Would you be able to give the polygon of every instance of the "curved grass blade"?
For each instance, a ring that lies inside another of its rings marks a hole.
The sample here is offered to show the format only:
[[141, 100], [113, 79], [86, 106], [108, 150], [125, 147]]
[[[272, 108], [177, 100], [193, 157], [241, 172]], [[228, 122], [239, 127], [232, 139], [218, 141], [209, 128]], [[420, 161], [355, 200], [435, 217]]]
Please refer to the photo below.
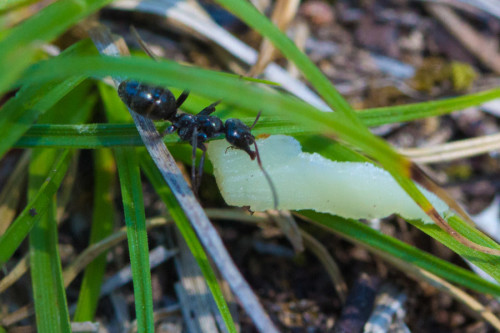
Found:
[[[33, 124], [14, 145], [15, 148], [47, 147], [60, 148], [71, 148], [92, 149], [104, 147], [127, 146], [142, 146], [142, 142], [133, 124], [96, 124], [74, 125]], [[419, 119], [446, 114], [472, 106], [476, 106], [500, 97], [500, 89], [493, 89], [488, 91], [436, 101], [426, 102], [382, 108], [366, 109], [357, 111], [364, 124], [368, 126], [373, 126]], [[254, 131], [257, 136], [261, 134], [284, 134], [297, 135], [311, 132], [292, 122], [276, 117], [262, 116]], [[210, 104], [210, 100], [190, 94], [190, 99], [183, 104], [189, 105], [188, 109], [192, 114]], [[243, 113], [233, 109], [230, 116], [240, 118], [245, 123], [251, 123], [255, 117], [246, 118], [237, 115]], [[163, 141], [168, 144], [180, 142], [173, 136], [166, 136]], [[163, 123], [158, 125], [159, 132], [164, 131], [167, 125]], [[110, 105], [116, 105], [116, 101], [104, 102]], [[332, 145], [331, 141], [328, 142], [322, 145]], [[225, 112], [218, 109], [218, 113]], [[115, 107], [111, 110], [119, 109]]]
[[[298, 100], [277, 92], [272, 92], [205, 70], [182, 66], [178, 64], [169, 62], [154, 62], [130, 57], [124, 58], [106, 58], [86, 57], [77, 59], [73, 58], [71, 64], [65, 59], [54, 59], [38, 65], [34, 72], [33, 77], [39, 80], [44, 76], [53, 78], [54, 74], [47, 67], [47, 63], [55, 64], [69, 73], [75, 72], [74, 66], [77, 61], [79, 72], [83, 71], [103, 75], [104, 73], [118, 76], [123, 75], [125, 67], [129, 77], [141, 77], [147, 82], [154, 82], [158, 84], [173, 85], [183, 88], [189, 87], [193, 91], [218, 99], [224, 91], [225, 101], [246, 108], [256, 110], [264, 109], [268, 112], [279, 114], [286, 112], [289, 116], [293, 116], [293, 121], [301, 123], [304, 128], [322, 133], [327, 136], [339, 137], [353, 145], [360, 148], [369, 156], [377, 156], [379, 160], [400, 184], [434, 220], [441, 228], [446, 229], [453, 236], [470, 247], [487, 253], [498, 254], [499, 250], [490, 248], [475, 244], [451, 229], [444, 219], [436, 213], [433, 207], [410, 180], [412, 163], [407, 160], [388, 147], [387, 143], [369, 133], [357, 130], [357, 126], [345, 121], [344, 117], [337, 113], [326, 113], [318, 111], [309, 105]], [[401, 173], [400, 165], [406, 165], [403, 169], [406, 173]]]
[[[30, 263], [37, 327], [37, 332], [71, 332], [71, 328], [64, 286], [62, 280], [62, 272], [58, 244], [56, 214], [56, 201], [54, 193], [48, 199], [48, 206], [45, 213], [33, 227], [30, 233]], [[39, 188], [43, 183], [46, 176], [50, 173], [53, 163], [57, 158], [58, 152], [54, 150], [37, 149], [32, 152], [29, 171], [28, 200], [34, 199]]]
[[[30, 262], [34, 299], [35, 310], [37, 321], [37, 328], [39, 332], [70, 332], [71, 328], [62, 273], [58, 244], [56, 215], [57, 216], [56, 198], [53, 194], [46, 214], [41, 219], [33, 228], [30, 233]], [[72, 123], [86, 121], [94, 104], [82, 103], [88, 99], [90, 85], [82, 84], [64, 98], [48, 112], [41, 117], [40, 122], [67, 122]], [[34, 150], [29, 169], [29, 181], [28, 198], [33, 197], [45, 178], [46, 174], [50, 173], [52, 165], [56, 159], [58, 151], [39, 148]], [[73, 107], [73, 112], [66, 112]], [[63, 202], [68, 198], [62, 198]]]
[[145, 223], [145, 215], [139, 169], [136, 154], [134, 150], [123, 148], [118, 148], [114, 150], [116, 162], [118, 170], [126, 223], [127, 227], [127, 237], [129, 245], [129, 252], [132, 271], [138, 332], [149, 332], [154, 333], [153, 304], [147, 235]]
[[430, 117], [448, 114], [452, 112], [470, 107], [479, 105], [486, 102], [500, 97], [500, 88], [494, 88], [486, 91], [450, 98], [440, 100], [387, 107], [375, 108], [356, 111], [366, 126], [375, 126], [392, 123], [403, 122]]
[[[93, 213], [90, 240], [90, 244], [94, 244], [111, 235], [113, 230], [114, 222], [113, 190], [115, 181], [116, 168], [111, 151], [105, 149], [95, 150], [94, 157], [95, 162], [94, 168], [95, 172], [94, 181], [94, 194]], [[73, 319], [74, 322], [93, 321], [97, 307], [103, 278], [106, 265], [106, 252], [104, 252], [86, 267], [83, 278], [78, 299], [77, 306]]]
[[[7, 101], [5, 105], [1, 108], [0, 127], [0, 131], [2, 138], [0, 141], [0, 156], [1, 158], [10, 147], [26, 132], [39, 116], [43, 114], [53, 106], [63, 97], [84, 80], [83, 75], [77, 75], [70, 78], [52, 80], [42, 85], [24, 85], [16, 95], [16, 96]], [[60, 57], [68, 57], [78, 55], [96, 54], [95, 50], [92, 50], [93, 45], [87, 40], [76, 44], [61, 53]]]
[[51, 40], [81, 19], [112, 1], [110, 0], [60, 0], [48, 6], [32, 17], [14, 28], [8, 31], [6, 36], [0, 40], [0, 73], [2, 73], [0, 80], [0, 94], [4, 93], [29, 65], [32, 61], [40, 44]]

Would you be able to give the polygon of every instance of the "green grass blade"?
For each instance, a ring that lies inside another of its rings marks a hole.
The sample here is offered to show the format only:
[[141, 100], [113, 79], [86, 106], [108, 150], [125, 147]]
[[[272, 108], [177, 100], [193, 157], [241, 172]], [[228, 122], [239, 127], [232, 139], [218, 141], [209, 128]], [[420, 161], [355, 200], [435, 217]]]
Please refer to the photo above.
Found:
[[141, 168], [160, 197], [164, 202], [168, 208], [169, 212], [176, 224], [200, 268], [214, 299], [229, 332], [237, 332], [228, 307], [220, 289], [216, 276], [210, 264], [203, 248], [182, 209], [168, 187], [165, 183], [164, 179], [149, 155], [143, 150], [139, 156], [140, 164]]
[[[112, 234], [114, 223], [114, 210], [112, 193], [115, 181], [116, 168], [111, 151], [105, 149], [95, 150], [94, 157], [95, 161], [94, 166], [95, 173], [94, 182], [94, 196], [93, 213], [90, 240], [90, 244], [94, 244]], [[74, 316], [73, 321], [77, 322], [90, 321], [94, 320], [106, 265], [106, 252], [104, 252], [85, 268], [76, 310]]]
[[71, 161], [71, 155], [68, 150], [63, 150], [58, 156], [50, 169], [51, 170], [38, 190], [38, 193], [32, 197], [27, 206], [11, 225], [0, 239], [0, 265], [3, 265], [12, 255], [26, 237], [34, 225], [51, 209], [52, 199], [58, 188], [68, 168]]
[[[30, 263], [37, 327], [37, 331], [42, 333], [61, 332], [71, 332], [66, 296], [62, 279], [62, 270], [59, 256], [56, 215], [56, 200], [54, 194], [47, 198], [48, 206], [45, 213], [41, 217], [39, 222], [34, 225], [30, 233]], [[54, 150], [36, 149], [32, 153], [29, 171], [28, 199], [34, 199], [46, 176], [50, 174], [53, 163], [57, 158], [58, 152]]]
[[479, 105], [486, 102], [500, 97], [500, 89], [498, 88], [486, 91], [457, 97], [434, 101], [411, 104], [377, 108], [361, 110], [357, 111], [364, 124], [368, 126], [375, 126], [392, 123], [408, 121], [447, 114], [457, 110]]
[[[301, 211], [300, 214], [332, 231], [350, 240], [359, 244], [377, 249], [390, 254], [392, 256], [413, 264], [452, 282], [479, 292], [493, 295], [500, 296], [500, 286], [485, 280], [481, 278], [474, 273], [440, 259], [402, 242], [396, 239], [383, 234], [357, 221], [320, 213], [309, 211]], [[438, 232], [444, 232], [435, 226], [431, 226]], [[497, 267], [500, 262], [497, 260]]]
[[[54, 80], [42, 85], [26, 85], [12, 98], [1, 108], [0, 127], [1, 138], [0, 143], [0, 157], [2, 157], [9, 148], [26, 132], [39, 116], [43, 114], [53, 106], [63, 97], [84, 80], [84, 76], [77, 75], [63, 80]], [[60, 57], [64, 57], [96, 53], [92, 43], [88, 40], [79, 43], [61, 53]]]
[[[44, 147], [93, 149], [103, 147], [130, 146], [143, 146], [143, 144], [133, 124], [109, 124], [63, 125], [33, 124], [12, 147], [19, 148]], [[375, 126], [397, 122], [408, 121], [447, 114], [459, 110], [484, 103], [500, 97], [500, 89], [493, 89], [488, 91], [435, 101], [381, 108], [367, 109], [357, 111], [364, 124], [368, 126]], [[264, 134], [275, 134], [296, 135], [305, 134], [309, 131], [294, 123], [277, 117], [262, 116], [253, 132], [255, 135]], [[189, 100], [185, 104], [191, 113], [195, 113], [210, 104], [209, 100], [191, 94]], [[241, 119], [244, 123], [251, 124], [255, 117], [238, 117], [237, 114], [246, 114], [232, 109], [230, 115]], [[113, 110], [120, 109], [118, 98], [106, 102]], [[175, 136], [166, 136], [164, 141], [168, 144], [180, 142]], [[158, 124], [158, 131], [163, 131], [169, 123]], [[223, 116], [229, 116], [220, 106], [217, 114]], [[331, 141], [322, 145], [332, 145]]]
[[21, 74], [32, 61], [41, 43], [49, 41], [56, 37], [81, 19], [102, 7], [112, 0], [60, 0], [48, 6], [35, 15], [16, 27], [8, 31], [6, 36], [0, 40], [0, 73], [2, 73], [0, 80], [0, 95], [12, 86], [12, 84]]
[[[69, 148], [92, 149], [107, 147], [136, 146], [144, 146], [134, 124], [93, 124], [71, 125], [43, 124], [34, 124], [16, 143], [13, 147], [20, 148], [45, 147], [58, 148]], [[266, 117], [262, 117], [255, 129], [253, 133], [257, 135], [262, 134], [303, 134], [304, 130], [294, 124]], [[167, 135], [164, 139], [164, 143], [171, 144], [180, 143], [179, 137], [173, 135]], [[160, 132], [165, 130], [169, 123], [160, 123], [157, 127]], [[250, 124], [255, 120], [255, 116], [251, 118], [239, 118], [245, 123]], [[87, 104], [94, 104], [94, 96], [90, 96], [88, 100], [83, 103]]]
[[[54, 194], [46, 214], [33, 227], [30, 233], [30, 264], [38, 332], [71, 332], [69, 317], [58, 247], [56, 213], [56, 200]], [[48, 112], [40, 118], [39, 122], [65, 122], [74, 123], [86, 120], [90, 113], [92, 105], [86, 105], [82, 102], [87, 99], [90, 89], [90, 84], [82, 84], [59, 102]], [[58, 151], [38, 148], [34, 150], [29, 170], [29, 186], [28, 197], [30, 198], [36, 195], [38, 188], [42, 185], [46, 175], [51, 172], [51, 168], [57, 157]], [[63, 202], [68, 198], [61, 198]], [[72, 112], [67, 111], [73, 108]]]
[[153, 306], [151, 280], [146, 226], [141, 183], [137, 157], [135, 151], [131, 149], [122, 148], [118, 148], [114, 150], [116, 162], [118, 169], [127, 230], [127, 234], [129, 246], [129, 252], [133, 279], [137, 324], [138, 332], [149, 332], [154, 333]]

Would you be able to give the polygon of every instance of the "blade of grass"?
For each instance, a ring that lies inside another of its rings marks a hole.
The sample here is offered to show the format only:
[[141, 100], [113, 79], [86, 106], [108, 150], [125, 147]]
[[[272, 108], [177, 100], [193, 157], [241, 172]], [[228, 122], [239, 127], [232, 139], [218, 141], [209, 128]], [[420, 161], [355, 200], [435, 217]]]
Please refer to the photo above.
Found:
[[[133, 124], [105, 124], [67, 125], [33, 124], [13, 146], [17, 148], [42, 147], [91, 149], [103, 147], [126, 146], [141, 146], [142, 142]], [[488, 91], [436, 101], [381, 108], [359, 110], [359, 116], [365, 125], [372, 126], [425, 118], [449, 113], [469, 107], [479, 105], [483, 103], [500, 97], [500, 89], [493, 89]], [[257, 135], [264, 134], [288, 134], [295, 135], [310, 132], [294, 123], [276, 117], [262, 116], [253, 132]], [[190, 103], [189, 110], [194, 113], [209, 104], [205, 98], [198, 102], [192, 93], [189, 100], [185, 104]], [[167, 144], [180, 142], [175, 136], [166, 136], [164, 140]], [[244, 123], [251, 124], [255, 117], [241, 118]], [[158, 129], [161, 133], [168, 125], [160, 122]], [[116, 98], [114, 102], [109, 102], [108, 106], [116, 102]], [[218, 109], [218, 113], [224, 112]]]
[[[71, 332], [71, 328], [65, 292], [62, 280], [62, 272], [58, 248], [58, 244], [56, 216], [56, 200], [54, 194], [48, 198], [48, 206], [45, 213], [33, 227], [30, 233], [30, 262], [33, 291], [38, 332]], [[54, 150], [37, 149], [32, 152], [29, 170], [28, 200], [34, 199], [45, 178], [49, 174], [53, 163], [57, 158], [58, 152]]]
[[[106, 149], [101, 149], [94, 152], [94, 168], [95, 172], [94, 183], [94, 202], [91, 232], [90, 239], [90, 244], [94, 244], [111, 235], [113, 230], [114, 222], [113, 191], [115, 180], [116, 168], [113, 157], [110, 151]], [[92, 321], [96, 311], [103, 278], [106, 265], [106, 252], [104, 252], [91, 263], [85, 269], [78, 299], [77, 306], [73, 319], [74, 322]]]
[[356, 111], [366, 126], [375, 126], [392, 123], [403, 122], [419, 119], [447, 114], [457, 110], [461, 110], [469, 107], [476, 106], [500, 97], [500, 88], [497, 88], [485, 91], [458, 97], [448, 98], [441, 100], [402, 105], [369, 109], [361, 110]]
[[[130, 57], [124, 58], [101, 58], [88, 57], [77, 59], [73, 58], [70, 67], [66, 59], [54, 59], [49, 62], [67, 70], [65, 74], [71, 74], [77, 61], [79, 72], [83, 71], [101, 75], [105, 73], [119, 77], [123, 74], [125, 65], [130, 77], [144, 78], [144, 81], [167, 85], [173, 85], [191, 90], [218, 99], [222, 97], [228, 102], [250, 109], [257, 110], [263, 109], [277, 114], [286, 112], [289, 116], [293, 116], [293, 121], [299, 123], [305, 128], [319, 132], [331, 138], [339, 138], [360, 149], [366, 154], [376, 159], [394, 178], [405, 191], [412, 197], [425, 213], [433, 219], [435, 223], [460, 242], [475, 250], [496, 255], [500, 254], [500, 250], [486, 247], [474, 243], [451, 228], [418, 189], [413, 181], [409, 177], [413, 178], [438, 195], [453, 209], [467, 218], [467, 213], [441, 189], [428, 179], [418, 167], [396, 152], [383, 140], [374, 136], [365, 129], [359, 131], [360, 125], [348, 122], [342, 114], [320, 112], [309, 105], [300, 101], [280, 93], [266, 91], [262, 89], [210, 71], [187, 67], [171, 62], [154, 62]], [[47, 62], [36, 67], [31, 75], [39, 81], [42, 76], [50, 77], [54, 75], [46, 66]]]
[[153, 304], [152, 295], [151, 278], [149, 266], [149, 255], [147, 237], [147, 231], [145, 225], [145, 214], [142, 193], [142, 189], [137, 158], [135, 151], [130, 149], [122, 148], [116, 148], [114, 152], [119, 175], [121, 191], [127, 229], [127, 235], [129, 246], [129, 252], [133, 278], [134, 291], [138, 332], [149, 332], [154, 333]]
[[3, 73], [0, 79], [0, 94], [6, 91], [11, 85], [21, 74], [32, 61], [40, 44], [51, 40], [81, 19], [112, 1], [110, 0], [60, 0], [48, 6], [32, 17], [14, 28], [8, 31], [6, 36], [0, 42], [0, 73]]
[[250, 3], [246, 1], [234, 0], [215, 0], [221, 5], [244, 22], [270, 40], [288, 59], [292, 60], [306, 78], [333, 109], [346, 117], [349, 122], [356, 124], [359, 122], [351, 107], [347, 102], [334, 87], [331, 83], [309, 59], [304, 53], [300, 52], [293, 42], [288, 38], [269, 20], [264, 16]]
[[[14, 98], [9, 99], [1, 109], [2, 117], [0, 117], [0, 133], [2, 133], [2, 140], [0, 140], [0, 158], [4, 155], [7, 150], [26, 132], [39, 116], [43, 114], [53, 106], [63, 97], [84, 80], [83, 75], [77, 75], [70, 78], [65, 78], [64, 81], [56, 80], [40, 85], [36, 84], [23, 86]], [[91, 50], [93, 46], [91, 42], [87, 40], [76, 44], [61, 53], [60, 57], [69, 57], [76, 55], [95, 54], [96, 52]]]
[[[147, 239], [147, 231], [145, 225], [145, 214], [142, 195], [142, 190], [136, 151], [129, 148], [118, 148], [113, 150], [118, 168], [127, 229], [127, 237], [129, 245], [129, 252], [132, 271], [135, 299], [137, 327], [144, 332], [154, 332], [154, 326], [152, 292], [149, 259], [149, 253]], [[99, 90], [104, 103], [105, 110], [107, 118], [120, 122], [126, 121], [130, 119], [128, 114], [121, 104], [115, 104], [110, 106], [110, 101], [116, 94], [113, 88], [99, 83]], [[115, 105], [119, 108], [114, 108]]]
[[[57, 214], [56, 199], [53, 195], [47, 212], [33, 228], [30, 233], [30, 257], [31, 277], [33, 289], [35, 310], [37, 321], [37, 328], [39, 332], [71, 332], [71, 328], [60, 259], [59, 255], [56, 218]], [[90, 84], [81, 84], [40, 118], [40, 122], [62, 123], [67, 122], [72, 123], [84, 121], [89, 115], [93, 104], [86, 104], [82, 102], [88, 99]], [[39, 186], [43, 183], [45, 175], [49, 173], [58, 153], [56, 150], [39, 148], [34, 150], [29, 169], [29, 180], [28, 197], [34, 197]], [[73, 107], [73, 112], [66, 112]], [[62, 197], [63, 201], [67, 199]]]

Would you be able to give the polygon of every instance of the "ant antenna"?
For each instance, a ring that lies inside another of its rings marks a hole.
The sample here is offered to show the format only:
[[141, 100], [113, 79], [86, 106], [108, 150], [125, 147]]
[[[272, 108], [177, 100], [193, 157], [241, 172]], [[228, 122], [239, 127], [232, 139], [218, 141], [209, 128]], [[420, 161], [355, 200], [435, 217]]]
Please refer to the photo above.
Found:
[[254, 122], [249, 128], [250, 128], [251, 131], [257, 123], [261, 115], [262, 111], [261, 109], [258, 113]]
[[[262, 163], [256, 142], [257, 141], [254, 141], [255, 153], [257, 158], [257, 162], [268, 183], [272, 193], [273, 198], [274, 208], [276, 210], [278, 210], [278, 203], [279, 205], [278, 199], [277, 192], [273, 182], [272, 182], [271, 178], [267, 172], [263, 167]], [[260, 111], [257, 117], [257, 120], [260, 115]]]

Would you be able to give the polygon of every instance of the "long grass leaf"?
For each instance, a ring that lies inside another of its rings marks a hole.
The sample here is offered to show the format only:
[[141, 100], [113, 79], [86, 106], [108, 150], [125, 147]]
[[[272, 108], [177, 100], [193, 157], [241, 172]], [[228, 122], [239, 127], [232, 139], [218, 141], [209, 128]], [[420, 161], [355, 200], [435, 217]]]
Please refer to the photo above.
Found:
[[149, 255], [147, 237], [147, 232], [145, 224], [145, 215], [140, 176], [137, 158], [135, 151], [130, 149], [122, 148], [116, 148], [114, 152], [119, 175], [125, 218], [127, 229], [127, 235], [129, 246], [129, 252], [132, 271], [138, 332], [149, 332], [154, 333], [153, 306], [151, 280], [149, 261]]
[[448, 114], [454, 111], [461, 110], [469, 107], [476, 106], [500, 97], [500, 89], [496, 88], [482, 92], [475, 93], [462, 96], [433, 101], [410, 104], [361, 110], [357, 111], [364, 124], [368, 126], [375, 126], [392, 123], [403, 122], [430, 117]]
[[351, 107], [319, 69], [304, 53], [300, 52], [294, 43], [287, 37], [269, 20], [264, 16], [248, 1], [234, 0], [215, 0], [247, 24], [267, 38], [289, 59], [293, 61], [297, 67], [318, 92], [325, 101], [336, 111], [344, 115], [350, 122], [357, 123], [358, 121]]
[[[46, 213], [30, 232], [30, 264], [38, 332], [72, 332], [69, 320], [69, 311], [67, 305], [58, 246], [56, 211], [56, 200], [54, 195]], [[90, 84], [82, 84], [59, 102], [39, 119], [39, 122], [64, 123], [76, 123], [84, 121], [89, 117], [92, 106], [82, 102], [88, 98]], [[50, 173], [52, 165], [56, 159], [58, 154], [56, 150], [39, 148], [34, 150], [29, 169], [29, 182], [28, 197], [33, 197], [45, 178], [46, 174]], [[73, 108], [73, 112], [68, 112], [69, 108]], [[68, 198], [62, 198], [64, 202]]]
[[[286, 115], [294, 122], [300, 123], [305, 129], [329, 136], [339, 137], [354, 146], [360, 148], [369, 156], [377, 156], [379, 161], [417, 202], [424, 211], [432, 213], [433, 208], [417, 189], [414, 183], [409, 180], [411, 163], [392, 150], [381, 139], [373, 139], [372, 135], [357, 131], [357, 126], [347, 123], [343, 117], [336, 113], [327, 113], [318, 111], [309, 105], [298, 100], [280, 93], [268, 91], [210, 71], [187, 67], [172, 62], [154, 62], [143, 59], [125, 58], [89, 58], [73, 59], [70, 65], [65, 59], [50, 60], [71, 74], [76, 60], [78, 64], [79, 72], [83, 71], [101, 75], [108, 74], [123, 76], [126, 71], [131, 77], [140, 78], [147, 82], [176, 86], [180, 88], [189, 88], [193, 91], [210, 97], [214, 99], [223, 98], [229, 103], [256, 111], [261, 109], [265, 112], [282, 116]], [[40, 64], [35, 72], [37, 80], [44, 76], [54, 78], [45, 64]], [[439, 222], [443, 228], [449, 227], [438, 214], [431, 214], [435, 221]], [[401, 163], [408, 164], [404, 174], [401, 173]], [[452, 231], [447, 231], [456, 237], [464, 237]], [[497, 251], [494, 249], [482, 248], [486, 250]]]
[[[38, 332], [44, 333], [59, 332], [71, 332], [66, 296], [62, 279], [62, 272], [58, 246], [56, 214], [56, 200], [54, 194], [48, 198], [49, 202], [45, 213], [33, 227], [30, 233], [30, 263], [36, 318]], [[49, 174], [53, 163], [57, 158], [58, 152], [54, 150], [38, 149], [33, 151], [29, 171], [28, 199], [34, 199], [39, 187], [43, 184], [45, 177]]]
[[43, 43], [51, 40], [84, 17], [97, 10], [112, 0], [60, 0], [48, 6], [38, 13], [21, 24], [8, 31], [6, 36], [0, 42], [0, 73], [2, 73], [0, 80], [0, 95], [7, 90], [33, 60], [38, 47]]
[[[5, 153], [38, 118], [53, 106], [63, 97], [84, 80], [83, 75], [77, 75], [70, 78], [66, 78], [62, 81], [58, 79], [46, 83], [42, 85], [26, 85], [22, 87], [15, 97], [8, 100], [6, 104], [1, 108], [0, 127], [1, 138], [0, 143], [0, 157], [4, 155]], [[76, 44], [62, 53], [59, 57], [64, 57], [97, 53], [91, 50], [93, 46], [88, 40]]]
[[[93, 213], [90, 240], [90, 244], [94, 244], [111, 235], [114, 224], [113, 189], [115, 181], [116, 168], [111, 151], [104, 149], [95, 150], [94, 157], [95, 160], [94, 165], [95, 174], [94, 181], [94, 192]], [[74, 322], [92, 321], [96, 311], [106, 264], [106, 251], [92, 261], [85, 270], [75, 313], [73, 319]]]
[[[56, 125], [33, 124], [13, 146], [17, 148], [42, 147], [91, 149], [103, 147], [128, 146], [142, 146], [142, 142], [134, 125], [120, 124]], [[357, 111], [364, 124], [368, 126], [375, 126], [397, 122], [402, 122], [442, 115], [487, 102], [500, 97], [500, 89], [493, 89], [487, 91], [435, 101], [379, 108], [367, 109]], [[276, 117], [262, 116], [254, 130], [255, 135], [266, 134], [285, 134], [293, 135], [306, 134], [310, 131], [292, 122]], [[209, 100], [191, 94], [189, 99], [183, 106], [189, 104], [188, 110], [195, 113], [210, 104]], [[238, 114], [245, 114], [236, 110], [231, 110], [230, 117], [238, 117], [245, 123], [251, 124], [255, 117], [239, 117]], [[164, 140], [167, 144], [180, 141], [174, 136], [166, 136]], [[223, 117], [227, 116], [224, 107], [219, 107], [218, 113]], [[162, 123], [158, 125], [158, 129], [161, 133], [169, 124]], [[116, 105], [116, 100], [107, 104]]]

